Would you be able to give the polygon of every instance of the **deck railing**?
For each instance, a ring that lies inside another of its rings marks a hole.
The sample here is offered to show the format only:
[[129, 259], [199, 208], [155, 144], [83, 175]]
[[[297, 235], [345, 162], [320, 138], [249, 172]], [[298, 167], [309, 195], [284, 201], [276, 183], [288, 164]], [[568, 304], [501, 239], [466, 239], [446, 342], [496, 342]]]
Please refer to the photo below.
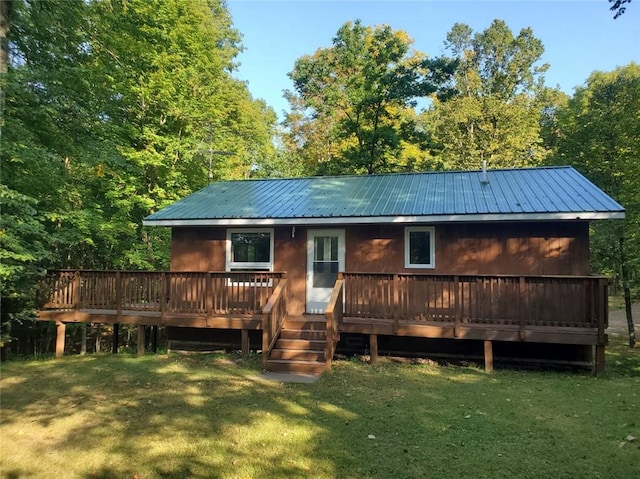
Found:
[[338, 279], [335, 284], [327, 306], [325, 310], [326, 328], [326, 341], [325, 354], [326, 368], [331, 370], [331, 365], [337, 344], [339, 340], [339, 333], [342, 325], [344, 297], [344, 282], [342, 273], [340, 273]]
[[[334, 305], [331, 318], [327, 321], [328, 334], [333, 340], [340, 330], [340, 317], [392, 320], [396, 329], [401, 321], [416, 324], [438, 322], [453, 322], [457, 324], [518, 325], [522, 331], [529, 326], [597, 328], [602, 338], [607, 324], [607, 278], [598, 276], [441, 275], [433, 274], [343, 273], [343, 284], [337, 293], [345, 296], [335, 300], [337, 305], [344, 302], [344, 311]], [[41, 309], [72, 310], [111, 310], [119, 314], [125, 311], [150, 312], [212, 316], [239, 314], [260, 315], [284, 277], [284, 273], [250, 271], [228, 272], [149, 272], [69, 270], [52, 271], [40, 292]], [[272, 305], [271, 315], [286, 311], [286, 302]], [[287, 302], [284, 293], [279, 301]], [[280, 318], [272, 324], [281, 324]]]
[[131, 311], [150, 311], [164, 313], [184, 313], [208, 315], [229, 314], [259, 314], [283, 276], [280, 272], [241, 271], [235, 272], [163, 272], [133, 271], [57, 270], [50, 272], [39, 293], [42, 309], [69, 309]]
[[418, 322], [439, 322], [505, 324], [525, 326], [586, 327], [604, 330], [607, 326], [607, 278], [598, 276], [527, 276], [505, 275], [463, 275], [344, 273], [345, 291], [345, 316], [358, 318], [393, 319], [396, 325], [401, 321]]
[[263, 310], [262, 317], [263, 345], [263, 363], [266, 369], [268, 359], [273, 348], [280, 335], [287, 313], [287, 293], [286, 289], [289, 281], [284, 277], [277, 286]]

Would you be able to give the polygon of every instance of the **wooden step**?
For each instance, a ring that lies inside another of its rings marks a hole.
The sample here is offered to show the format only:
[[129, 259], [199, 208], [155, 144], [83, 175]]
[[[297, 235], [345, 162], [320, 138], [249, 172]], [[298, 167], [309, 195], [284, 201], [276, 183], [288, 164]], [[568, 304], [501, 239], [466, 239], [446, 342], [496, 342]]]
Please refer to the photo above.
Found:
[[287, 360], [277, 360], [269, 359], [266, 364], [267, 371], [278, 372], [313, 374], [321, 374], [325, 368], [325, 362], [313, 361]]
[[287, 329], [283, 329], [281, 332], [280, 338], [285, 339], [295, 339], [318, 340], [326, 340], [326, 331], [322, 330], [309, 330]]
[[303, 330], [326, 331], [326, 320], [321, 316], [311, 318], [307, 316], [296, 316], [294, 317], [287, 317], [283, 325], [283, 329], [296, 330]]
[[297, 339], [281, 339], [283, 338], [277, 340], [275, 348], [282, 349], [307, 350], [320, 351], [324, 351], [326, 344], [326, 340], [319, 340]]
[[325, 370], [326, 322], [322, 315], [317, 315], [312, 317], [306, 316], [287, 317], [275, 346], [271, 352], [265, 366], [268, 371], [293, 373], [320, 374]]
[[274, 348], [271, 352], [270, 359], [281, 360], [290, 360], [313, 361], [324, 361], [325, 357], [325, 351], [314, 350], [286, 349], [278, 349]]

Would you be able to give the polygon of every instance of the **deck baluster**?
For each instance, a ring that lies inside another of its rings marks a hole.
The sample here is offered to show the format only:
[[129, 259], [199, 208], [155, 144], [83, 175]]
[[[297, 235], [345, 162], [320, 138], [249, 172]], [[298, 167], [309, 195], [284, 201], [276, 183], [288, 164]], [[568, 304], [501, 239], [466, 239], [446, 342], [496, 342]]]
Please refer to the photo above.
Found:
[[519, 331], [519, 336], [520, 340], [525, 340], [525, 329], [526, 321], [525, 317], [527, 313], [527, 304], [528, 290], [526, 281], [525, 277], [521, 276], [519, 278], [519, 307], [518, 311]]
[[116, 296], [115, 301], [116, 299], [116, 315], [119, 323], [121, 318], [122, 313], [123, 289], [121, 272], [117, 270], [116, 275], [116, 290], [115, 294]]
[[393, 331], [397, 332], [399, 324], [400, 315], [402, 314], [402, 307], [400, 290], [401, 286], [399, 274], [394, 274], [393, 277], [394, 302], [396, 306], [394, 309], [393, 319], [394, 323], [393, 327]]
[[454, 312], [455, 318], [454, 333], [454, 337], [458, 337], [460, 325], [462, 317], [462, 310], [460, 300], [460, 283], [459, 276], [453, 276], [454, 288]]

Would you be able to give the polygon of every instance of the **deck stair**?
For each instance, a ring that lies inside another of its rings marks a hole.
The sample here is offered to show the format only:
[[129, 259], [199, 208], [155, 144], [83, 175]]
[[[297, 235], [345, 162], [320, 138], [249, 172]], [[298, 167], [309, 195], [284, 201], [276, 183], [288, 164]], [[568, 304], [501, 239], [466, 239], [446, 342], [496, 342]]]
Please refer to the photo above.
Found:
[[318, 315], [314, 316], [290, 316], [286, 319], [279, 337], [266, 363], [267, 371], [309, 374], [320, 374], [325, 370], [326, 324], [323, 316]]

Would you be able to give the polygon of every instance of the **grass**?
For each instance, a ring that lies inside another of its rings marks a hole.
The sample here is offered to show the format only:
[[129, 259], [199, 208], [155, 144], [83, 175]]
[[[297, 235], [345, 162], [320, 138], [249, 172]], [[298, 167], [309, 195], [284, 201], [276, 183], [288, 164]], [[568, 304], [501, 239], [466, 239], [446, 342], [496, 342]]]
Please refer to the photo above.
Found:
[[560, 478], [637, 477], [640, 459], [640, 350], [627, 348], [618, 340], [608, 349], [607, 378], [596, 379], [586, 372], [498, 370], [488, 375], [478, 366], [443, 366], [427, 362], [402, 363], [383, 358], [376, 367], [356, 359], [339, 361], [314, 384], [286, 384], [261, 380], [258, 356], [245, 361], [234, 355], [150, 355], [140, 358], [123, 355], [72, 356], [56, 361], [17, 361], [3, 364], [1, 373], [0, 474], [2, 478], [281, 478], [285, 477], [344, 478]]

